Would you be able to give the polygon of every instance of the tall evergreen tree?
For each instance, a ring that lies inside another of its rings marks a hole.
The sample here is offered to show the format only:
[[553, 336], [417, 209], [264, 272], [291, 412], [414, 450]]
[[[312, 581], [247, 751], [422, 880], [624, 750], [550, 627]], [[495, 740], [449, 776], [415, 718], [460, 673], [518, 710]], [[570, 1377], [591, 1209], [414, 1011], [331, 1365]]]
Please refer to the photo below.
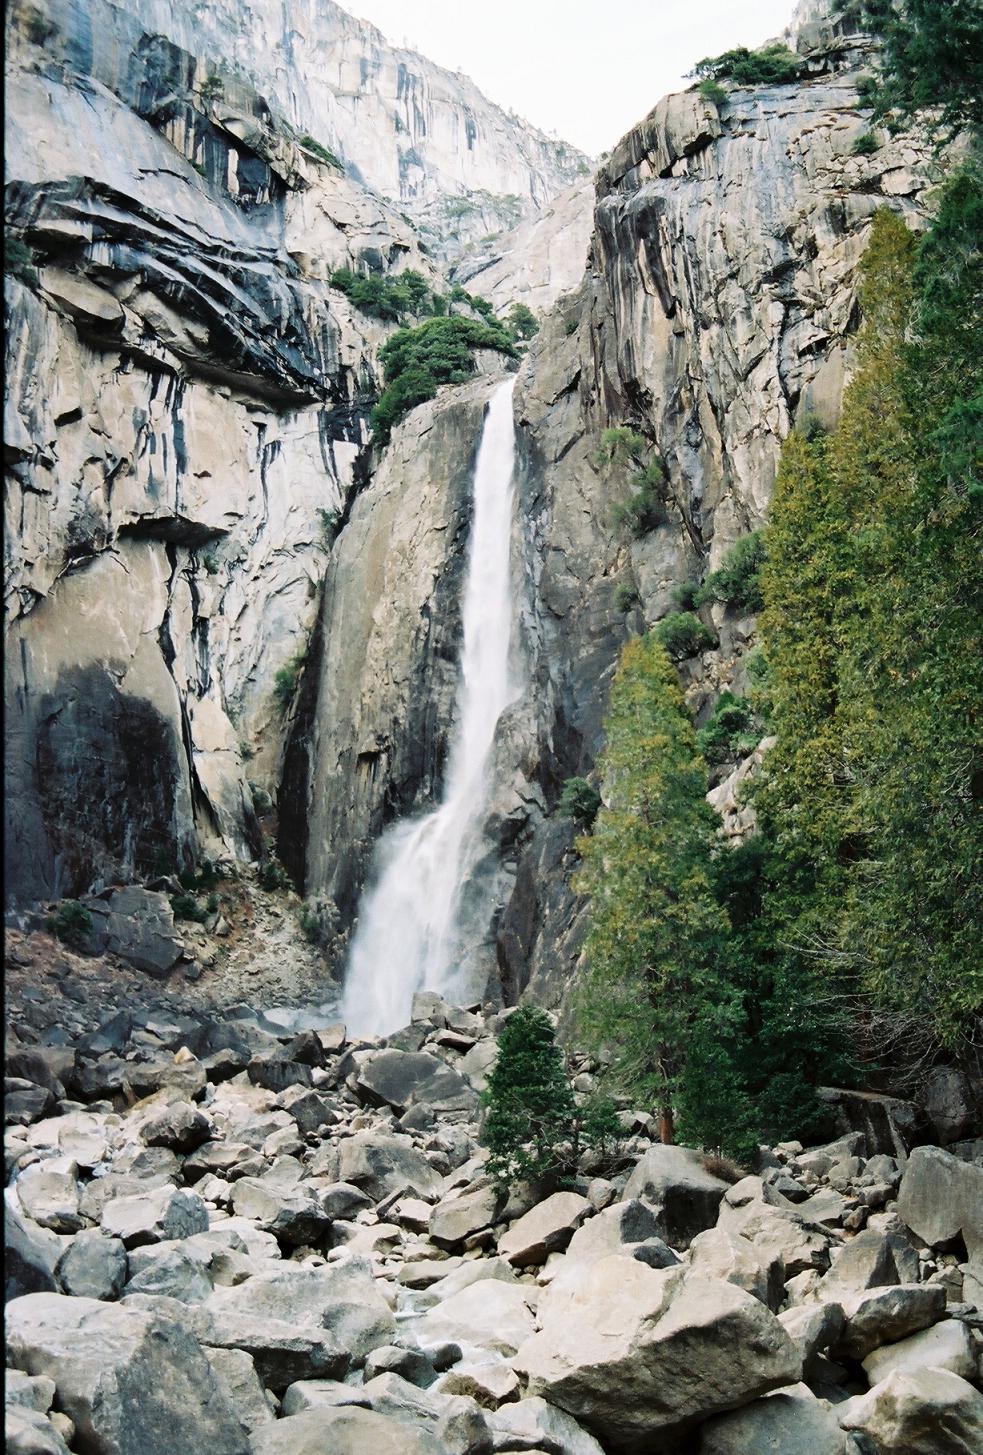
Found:
[[709, 867], [717, 818], [706, 802], [706, 768], [697, 752], [694, 732], [670, 658], [654, 636], [628, 642], [612, 687], [603, 770], [607, 801], [596, 819], [592, 835], [579, 842], [585, 864], [577, 886], [591, 896], [591, 925], [586, 943], [587, 975], [582, 1000], [582, 1028], [592, 1044], [613, 1049], [617, 1076], [624, 1087], [652, 1099], [660, 1109], [664, 1141], [673, 1139], [673, 1111], [694, 1037], [713, 1040], [717, 1026], [735, 1012], [734, 999], [720, 982], [716, 967], [727, 920], [714, 898]]

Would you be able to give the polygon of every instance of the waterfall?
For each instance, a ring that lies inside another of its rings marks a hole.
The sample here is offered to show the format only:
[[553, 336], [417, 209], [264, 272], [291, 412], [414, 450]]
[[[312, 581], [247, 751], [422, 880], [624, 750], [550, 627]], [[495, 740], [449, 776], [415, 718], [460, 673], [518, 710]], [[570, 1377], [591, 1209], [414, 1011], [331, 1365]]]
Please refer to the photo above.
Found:
[[[413, 993], [423, 988], [437, 991], [453, 1002], [474, 998], [463, 964], [468, 930], [462, 910], [464, 893], [486, 846], [482, 832], [492, 790], [492, 753], [496, 727], [504, 710], [516, 699], [521, 685], [509, 667], [514, 601], [510, 567], [510, 543], [514, 504], [514, 432], [512, 400], [514, 378], [496, 388], [487, 410], [474, 476], [474, 504], [462, 608], [463, 644], [453, 732], [442, 802], [424, 817], [395, 824], [379, 841], [349, 958], [343, 1005], [344, 1019], [356, 1033], [386, 1035], [409, 1021]], [[481, 935], [493, 907], [486, 902], [467, 917], [473, 934]]]

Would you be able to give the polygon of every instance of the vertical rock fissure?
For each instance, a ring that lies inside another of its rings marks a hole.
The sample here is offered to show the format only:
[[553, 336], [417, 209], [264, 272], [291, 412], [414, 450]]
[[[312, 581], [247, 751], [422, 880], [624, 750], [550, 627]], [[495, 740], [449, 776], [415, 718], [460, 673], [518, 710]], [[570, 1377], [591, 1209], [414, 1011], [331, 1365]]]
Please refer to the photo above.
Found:
[[346, 1021], [361, 1033], [386, 1034], [408, 1021], [414, 991], [433, 988], [462, 1004], [483, 994], [482, 971], [468, 951], [485, 934], [493, 907], [474, 875], [486, 848], [484, 830], [492, 787], [495, 732], [502, 714], [516, 699], [522, 686], [510, 652], [515, 605], [510, 558], [514, 497], [514, 426], [512, 410], [513, 380], [498, 386], [489, 405], [474, 474], [474, 507], [462, 608], [463, 644], [453, 732], [443, 795], [438, 807], [423, 817], [396, 823], [379, 841], [349, 960], [344, 1002]]

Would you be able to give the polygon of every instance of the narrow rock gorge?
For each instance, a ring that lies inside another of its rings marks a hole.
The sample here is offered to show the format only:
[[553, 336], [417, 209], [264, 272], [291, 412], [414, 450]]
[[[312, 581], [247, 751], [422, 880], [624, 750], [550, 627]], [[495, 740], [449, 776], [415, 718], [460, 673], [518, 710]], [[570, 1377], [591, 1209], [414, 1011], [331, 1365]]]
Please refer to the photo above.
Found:
[[[776, 724], [760, 703], [762, 599], [712, 589], [777, 512], [789, 442], [829, 451], [865, 353], [864, 259], [885, 216], [926, 237], [978, 134], [932, 135], [921, 106], [878, 114], [871, 79], [892, 56], [863, 7], [805, 0], [744, 77], [713, 70], [661, 101], [596, 161], [329, 1], [10, 0], [6, 15], [5, 468], [7, 1445], [19, 1455], [690, 1455], [939, 1455], [983, 1449], [983, 1052], [972, 1028], [897, 1050], [899, 1020], [868, 1018], [885, 1056], [814, 1076], [801, 1137], [765, 1129], [739, 1146], [693, 1134], [683, 1095], [681, 1147], [657, 1079], [617, 1083], [618, 1037], [587, 1031], [592, 900], [584, 838], [639, 763], [670, 761], [673, 733], [651, 731], [628, 766], [611, 758], [611, 704], [632, 649], [685, 618], [693, 641], [666, 657], [690, 738], [730, 709], [742, 727], [700, 767], [698, 812], [721, 859], [752, 840]], [[561, 1170], [502, 1178], [489, 1128], [515, 1007], [538, 1016], [562, 1086]], [[479, 454], [498, 420], [497, 533], [478, 532]], [[421, 901], [408, 918], [384, 892], [393, 843], [449, 861], [410, 865], [400, 883]], [[711, 1096], [731, 1111], [741, 1092], [710, 1055]], [[807, 1014], [782, 1007], [788, 1057], [808, 1061], [795, 1038]], [[867, 853], [866, 821], [839, 846], [846, 865]], [[477, 678], [491, 706], [465, 748]], [[495, 550], [494, 587], [468, 584]], [[447, 810], [451, 830], [430, 842], [424, 830]], [[728, 1039], [724, 1004], [711, 1052]]]

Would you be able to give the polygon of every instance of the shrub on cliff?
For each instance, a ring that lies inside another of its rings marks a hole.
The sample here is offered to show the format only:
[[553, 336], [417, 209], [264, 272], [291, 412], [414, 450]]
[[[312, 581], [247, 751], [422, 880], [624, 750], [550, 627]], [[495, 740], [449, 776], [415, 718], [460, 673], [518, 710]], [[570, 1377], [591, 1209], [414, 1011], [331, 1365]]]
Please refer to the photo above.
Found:
[[697, 63], [691, 75], [703, 80], [721, 81], [726, 80], [742, 86], [788, 84], [798, 79], [803, 69], [803, 62], [782, 43], [767, 45], [758, 51], [751, 51], [744, 47], [735, 48], [715, 57], [705, 58]]
[[558, 807], [558, 811], [561, 816], [573, 820], [582, 831], [590, 831], [602, 803], [601, 797], [593, 786], [584, 777], [573, 777], [565, 781]]
[[692, 612], [681, 612], [667, 615], [655, 629], [655, 637], [671, 658], [678, 661], [694, 656], [715, 646], [716, 640], [711, 630]]
[[63, 943], [74, 949], [83, 949], [92, 931], [93, 923], [90, 911], [77, 900], [65, 900], [60, 903], [45, 920], [45, 928]]
[[761, 529], [739, 539], [726, 554], [720, 568], [709, 575], [694, 597], [694, 604], [698, 606], [717, 601], [743, 613], [756, 613], [763, 605], [760, 581], [760, 572], [766, 556], [765, 535]]
[[458, 316], [434, 317], [416, 328], [403, 328], [394, 333], [379, 352], [387, 385], [371, 414], [376, 441], [387, 443], [394, 425], [418, 404], [434, 396], [440, 384], [464, 381], [474, 373], [476, 349], [492, 349], [510, 356], [515, 356], [514, 343], [508, 331], [498, 323]]

